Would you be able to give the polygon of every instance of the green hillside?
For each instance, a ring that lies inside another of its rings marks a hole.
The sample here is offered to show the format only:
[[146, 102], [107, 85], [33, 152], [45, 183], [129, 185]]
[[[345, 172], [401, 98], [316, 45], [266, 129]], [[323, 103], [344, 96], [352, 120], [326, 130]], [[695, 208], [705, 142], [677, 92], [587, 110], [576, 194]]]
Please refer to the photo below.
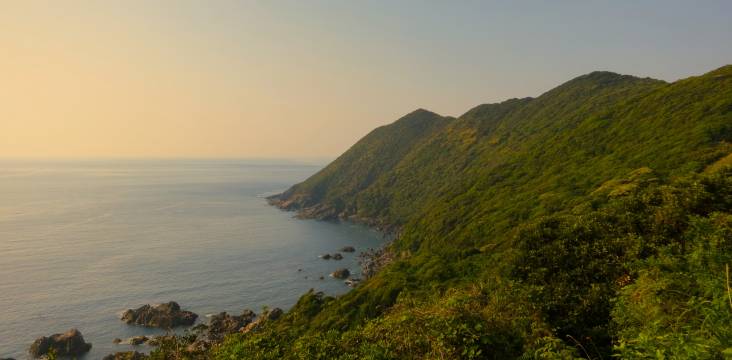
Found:
[[398, 235], [389, 250], [394, 260], [375, 276], [341, 297], [333, 298], [310, 292], [282, 319], [270, 322], [258, 332], [232, 336], [201, 356], [220, 358], [379, 359], [406, 358], [543, 359], [566, 358], [724, 358], [732, 353], [732, 301], [725, 272], [732, 259], [732, 172], [729, 167], [732, 148], [732, 65], [705, 74], [671, 83], [598, 71], [574, 79], [539, 96], [477, 106], [454, 120], [420, 109], [390, 125], [375, 129], [330, 165], [306, 181], [271, 199], [274, 204], [309, 218], [348, 219], [396, 231]]
[[[384, 174], [392, 170], [412, 151], [424, 141], [432, 137], [454, 119], [420, 109], [404, 116], [392, 124], [375, 129], [354, 145], [346, 152], [322, 170], [305, 181], [294, 186], [283, 194], [269, 198], [271, 201], [288, 210], [300, 210], [302, 216], [327, 220], [345, 219], [358, 220], [352, 216], [358, 214], [357, 204], [352, 200], [363, 191], [371, 187]], [[362, 219], [367, 222], [371, 219]]]

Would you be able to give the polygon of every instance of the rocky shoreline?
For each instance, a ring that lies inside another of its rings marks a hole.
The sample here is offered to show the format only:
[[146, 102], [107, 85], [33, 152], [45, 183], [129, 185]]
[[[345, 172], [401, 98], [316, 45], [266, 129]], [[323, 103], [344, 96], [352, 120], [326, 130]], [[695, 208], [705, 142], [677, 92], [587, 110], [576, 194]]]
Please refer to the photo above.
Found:
[[[266, 322], [275, 321], [285, 313], [280, 308], [268, 309], [258, 316], [254, 311], [246, 309], [239, 315], [233, 315], [223, 312], [210, 316], [208, 323], [193, 326], [199, 317], [196, 313], [183, 309], [176, 301], [158, 304], [146, 304], [134, 309], [127, 309], [120, 315], [120, 320], [128, 325], [169, 330], [180, 327], [187, 327], [186, 335], [182, 337], [178, 335], [134, 336], [126, 339], [114, 338], [111, 343], [121, 345], [158, 347], [173, 344], [178, 346], [182, 338], [185, 338], [185, 352], [191, 355], [203, 354], [216, 344], [224, 340], [225, 336], [236, 333], [246, 333], [259, 330]], [[52, 355], [62, 357], [76, 357], [86, 354], [93, 345], [85, 341], [80, 331], [76, 329], [71, 329], [66, 332], [36, 339], [29, 348], [29, 354], [35, 358], [46, 358]], [[350, 287], [357, 287], [362, 281], [371, 277], [394, 258], [385, 246], [379, 248], [366, 250], [357, 255], [357, 261], [361, 269], [361, 278], [353, 277], [353, 273], [348, 268], [337, 268], [329, 275], [336, 279], [344, 280], [344, 284]], [[103, 360], [138, 360], [148, 358], [145, 354], [136, 350], [116, 352], [105, 356]], [[326, 259], [343, 259], [342, 255], [337, 252], [332, 255], [326, 254], [320, 257]], [[346, 246], [338, 250], [344, 253], [356, 253], [356, 247]]]
[[[344, 221], [367, 226], [381, 232], [383, 236], [392, 238], [387, 243], [376, 249], [369, 249], [360, 253], [358, 262], [361, 268], [361, 275], [363, 279], [348, 279], [345, 283], [349, 286], [354, 287], [361, 281], [372, 277], [380, 270], [394, 260], [394, 254], [388, 247], [398, 236], [400, 227], [378, 219], [361, 217], [345, 210], [339, 212], [336, 208], [322, 203], [310, 204], [310, 199], [305, 196], [293, 194], [291, 189], [282, 193], [273, 195], [266, 198], [269, 204], [285, 211], [292, 211], [296, 213], [296, 217], [302, 219], [311, 219], [325, 221]], [[334, 254], [324, 254], [320, 257], [326, 260], [330, 259], [341, 260], [340, 252]], [[355, 247], [342, 247], [341, 252], [355, 252]]]
[[152, 305], [146, 304], [139, 308], [126, 310], [121, 316], [121, 320], [128, 324], [166, 329], [171, 329], [175, 327], [193, 325], [198, 317], [195, 313], [181, 309], [178, 303], [172, 301], [167, 303]]
[[[239, 315], [233, 315], [223, 312], [211, 316], [207, 324], [194, 325], [198, 317], [195, 313], [182, 309], [178, 303], [171, 301], [163, 304], [147, 304], [135, 309], [128, 309], [122, 313], [120, 320], [130, 325], [157, 328], [168, 330], [179, 327], [190, 327], [186, 332], [186, 344], [185, 351], [191, 354], [202, 354], [217, 343], [222, 341], [226, 335], [256, 331], [267, 322], [279, 319], [284, 313], [282, 309], [277, 308], [266, 310], [259, 316], [248, 308]], [[338, 213], [335, 209], [324, 205], [302, 207], [299, 201], [283, 200], [280, 194], [266, 198], [270, 204], [286, 211], [297, 211], [297, 218], [331, 221], [345, 221], [370, 226], [387, 236], [396, 234], [397, 228], [373, 219], [362, 218], [342, 212]], [[52, 354], [61, 357], [75, 357], [83, 355], [91, 349], [92, 344], [85, 341], [80, 331], [73, 328], [64, 333], [41, 337], [35, 340], [29, 348], [29, 354], [35, 358], [46, 358]], [[363, 281], [372, 277], [381, 269], [395, 259], [389, 248], [390, 241], [375, 250], [371, 248], [360, 252], [357, 256], [362, 278], [354, 278], [348, 268], [336, 268], [330, 275], [334, 278], [344, 280], [344, 284], [350, 287], [356, 287]], [[172, 343], [179, 344], [179, 335], [163, 335], [151, 336], [139, 335], [123, 340], [118, 338], [111, 340], [115, 344], [131, 345], [135, 347], [143, 345], [157, 347]], [[144, 359], [148, 356], [143, 353], [134, 350], [117, 352], [104, 356], [104, 360]], [[355, 253], [357, 248], [351, 246], [344, 246], [337, 252], [320, 255], [323, 260], [343, 260], [343, 253]]]
[[[179, 345], [181, 339], [185, 338], [185, 352], [191, 355], [203, 354], [216, 344], [224, 340], [225, 336], [236, 333], [246, 333], [259, 330], [266, 322], [277, 321], [285, 312], [278, 308], [266, 310], [260, 315], [246, 308], [240, 315], [233, 315], [223, 312], [210, 316], [208, 323], [193, 326], [199, 316], [191, 311], [183, 310], [177, 302], [171, 301], [163, 304], [146, 304], [134, 309], [127, 309], [120, 315], [120, 320], [129, 325], [170, 330], [179, 327], [188, 327], [185, 336], [173, 335], [161, 335], [151, 336], [139, 335], [124, 339], [114, 338], [111, 343], [122, 345], [159, 347], [172, 344]], [[29, 354], [35, 358], [46, 358], [53, 354], [59, 357], [77, 357], [86, 354], [93, 345], [85, 341], [80, 331], [72, 328], [66, 332], [36, 339], [29, 348]], [[334, 278], [344, 280], [344, 284], [350, 287], [356, 287], [363, 281], [373, 276], [384, 266], [394, 260], [387, 244], [379, 248], [362, 251], [357, 256], [357, 261], [361, 269], [361, 278], [353, 277], [353, 273], [348, 268], [338, 268], [329, 275]], [[116, 352], [105, 356], [103, 360], [139, 360], [147, 358], [145, 354], [136, 350]], [[351, 246], [345, 246], [338, 250], [344, 253], [355, 253], [357, 248]], [[334, 259], [343, 258], [339, 252], [320, 257], [324, 259]]]
[[388, 247], [389, 243], [379, 248], [366, 251], [359, 254], [359, 263], [361, 267], [361, 274], [364, 280], [366, 280], [374, 276], [382, 269], [395, 260], [394, 254]]
[[46, 356], [51, 354], [62, 357], [74, 357], [82, 355], [88, 352], [91, 348], [92, 344], [85, 341], [80, 331], [73, 327], [64, 333], [54, 334], [48, 337], [44, 336], [37, 339], [32, 343], [29, 349], [29, 354], [33, 357], [39, 357]]
[[[259, 330], [265, 323], [277, 320], [285, 313], [281, 308], [266, 309], [258, 316], [254, 311], [246, 309], [239, 315], [233, 315], [223, 312], [211, 316], [207, 324], [199, 324], [189, 328], [184, 336], [172, 334], [151, 336], [139, 335], [124, 340], [117, 338], [111, 341], [115, 344], [130, 345], [134, 347], [145, 345], [155, 347], [185, 344], [184, 351], [191, 355], [203, 354], [214, 345], [224, 340], [225, 336], [236, 333], [246, 333]], [[144, 305], [140, 308], [127, 310], [122, 316], [121, 320], [131, 325], [172, 329], [169, 325], [174, 324], [187, 327], [194, 324], [189, 320], [198, 316], [188, 311], [181, 310], [177, 303], [171, 302], [154, 305]], [[40, 337], [31, 344], [28, 351], [29, 355], [34, 358], [74, 358], [87, 354], [93, 345], [86, 342], [79, 330], [73, 328], [63, 333]], [[148, 358], [144, 353], [135, 350], [117, 352], [104, 356], [104, 360], [134, 360]], [[1, 360], [13, 360], [8, 357]]]
[[377, 230], [381, 232], [385, 235], [396, 235], [400, 231], [400, 227], [389, 223], [382, 219], [366, 217], [360, 216], [348, 210], [339, 210], [332, 206], [321, 203], [310, 204], [309, 198], [301, 195], [290, 195], [289, 190], [279, 194], [268, 196], [266, 199], [270, 205], [286, 211], [292, 211], [296, 213], [295, 217], [302, 219], [311, 219], [325, 221], [341, 221], [364, 225]]

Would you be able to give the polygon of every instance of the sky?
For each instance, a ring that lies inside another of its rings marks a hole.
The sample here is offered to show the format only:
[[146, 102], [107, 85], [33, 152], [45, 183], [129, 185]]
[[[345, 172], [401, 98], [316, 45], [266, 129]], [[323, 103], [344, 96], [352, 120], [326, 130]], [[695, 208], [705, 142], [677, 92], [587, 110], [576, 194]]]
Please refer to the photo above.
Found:
[[419, 107], [456, 117], [477, 105], [517, 97], [536, 96], [574, 77], [599, 69], [670, 81], [701, 74], [732, 62], [732, 1], [677, 1], [673, 0], [605, 1], [391, 1], [224, 1], [134, 1], [68, 1], [1, 0], [0, 5], [0, 157], [19, 158], [334, 158], [374, 128], [391, 122]]

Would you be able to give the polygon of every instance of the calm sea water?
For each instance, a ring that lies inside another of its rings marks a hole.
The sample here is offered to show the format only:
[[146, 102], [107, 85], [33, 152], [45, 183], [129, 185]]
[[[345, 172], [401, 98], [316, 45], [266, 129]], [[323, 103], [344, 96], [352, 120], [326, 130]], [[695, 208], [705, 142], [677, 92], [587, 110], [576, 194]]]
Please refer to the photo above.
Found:
[[[85, 359], [98, 359], [111, 352], [132, 349], [129, 345], [113, 345], [112, 339], [158, 333], [154, 330], [126, 325], [117, 318], [127, 308], [173, 300], [207, 320], [205, 315], [223, 311], [238, 313], [247, 307], [258, 312], [263, 305], [289, 308], [310, 287], [334, 295], [349, 291], [342, 281], [327, 276], [339, 266], [358, 271], [355, 254], [346, 254], [343, 261], [321, 260], [317, 256], [351, 244], [359, 251], [379, 246], [382, 240], [378, 233], [360, 226], [294, 219], [292, 215], [267, 205], [264, 196], [282, 190], [314, 173], [320, 166], [239, 161], [82, 161], [28, 162], [4, 160], [0, 162], [0, 357], [27, 358], [26, 349], [35, 338], [77, 327], [94, 347]], [[136, 350], [150, 350], [143, 345]]]

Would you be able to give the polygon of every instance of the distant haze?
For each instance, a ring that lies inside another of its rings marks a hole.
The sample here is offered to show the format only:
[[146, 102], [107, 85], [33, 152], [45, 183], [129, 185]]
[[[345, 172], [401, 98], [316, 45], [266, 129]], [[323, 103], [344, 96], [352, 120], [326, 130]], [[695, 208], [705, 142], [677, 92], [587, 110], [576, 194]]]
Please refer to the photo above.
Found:
[[723, 1], [533, 1], [462, 1], [458, 2], [394, 1], [46, 1], [2, 1], [0, 18], [0, 157], [254, 157], [273, 158], [334, 157], [372, 129], [420, 107], [456, 117], [475, 105], [515, 97], [536, 96], [567, 79], [598, 69], [674, 81], [732, 63], [732, 1]]

